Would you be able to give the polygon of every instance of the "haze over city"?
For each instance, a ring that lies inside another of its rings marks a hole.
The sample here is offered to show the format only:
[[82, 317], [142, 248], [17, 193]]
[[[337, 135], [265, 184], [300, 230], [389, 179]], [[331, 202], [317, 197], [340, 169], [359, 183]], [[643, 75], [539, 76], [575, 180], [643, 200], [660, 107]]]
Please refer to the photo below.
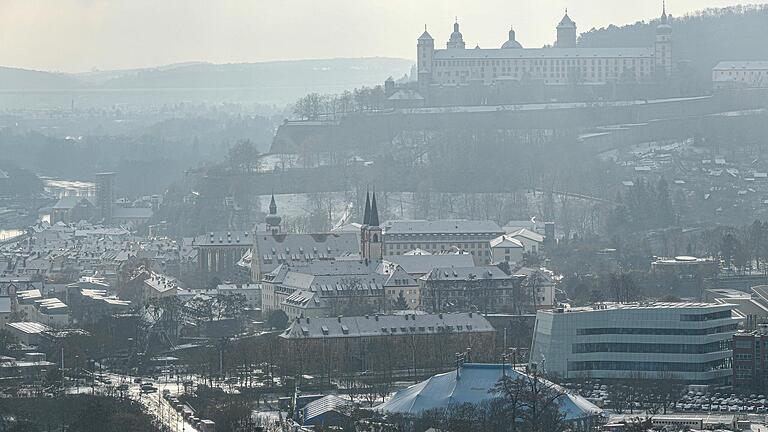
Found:
[[0, 432], [611, 432], [768, 431], [768, 5], [714, 0], [539, 0], [535, 1], [399, 0], [221, 0], [0, 0]]
[[[468, 44], [485, 48], [494, 47], [504, 40], [510, 25], [514, 26], [523, 47], [539, 47], [554, 42], [552, 30], [567, 7], [581, 31], [610, 24], [620, 25], [658, 18], [662, 1], [592, 0], [515, 1], [485, 0], [469, 3], [462, 0], [406, 0], [384, 1], [335, 0], [318, 2], [313, 0], [267, 1], [261, 0], [192, 1], [180, 0], [64, 0], [48, 1], [0, 0], [0, 64], [4, 66], [70, 72], [148, 67], [191, 61], [231, 63], [289, 59], [379, 56], [409, 58], [413, 55], [412, 42], [426, 25], [439, 42], [447, 39], [457, 15]], [[675, 17], [698, 10], [739, 4], [731, 0], [670, 0], [668, 10]]]

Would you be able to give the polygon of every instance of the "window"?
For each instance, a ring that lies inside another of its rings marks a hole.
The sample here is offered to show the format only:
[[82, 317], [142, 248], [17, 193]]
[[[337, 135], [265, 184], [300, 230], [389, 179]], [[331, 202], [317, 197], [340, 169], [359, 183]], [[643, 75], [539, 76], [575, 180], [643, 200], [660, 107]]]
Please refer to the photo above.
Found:
[[737, 329], [737, 324], [730, 324], [706, 328], [689, 329], [681, 328], [623, 328], [619, 327], [613, 328], [581, 328], [576, 330], [576, 335], [597, 335], [620, 334], [649, 335], [701, 335], [723, 333], [734, 331]]
[[731, 344], [729, 339], [720, 341], [703, 344], [674, 344], [652, 343], [626, 343], [618, 342], [578, 343], [572, 344], [572, 353], [656, 353], [679, 354], [700, 354], [724, 351], [730, 350]]
[[705, 321], [717, 319], [730, 318], [731, 316], [731, 310], [722, 311], [705, 314], [681, 314], [681, 321]]
[[568, 369], [572, 371], [603, 370], [610, 371], [668, 372], [707, 372], [716, 370], [731, 369], [732, 363], [730, 357], [713, 361], [700, 363], [686, 362], [654, 362], [632, 361], [578, 361], [568, 362]]

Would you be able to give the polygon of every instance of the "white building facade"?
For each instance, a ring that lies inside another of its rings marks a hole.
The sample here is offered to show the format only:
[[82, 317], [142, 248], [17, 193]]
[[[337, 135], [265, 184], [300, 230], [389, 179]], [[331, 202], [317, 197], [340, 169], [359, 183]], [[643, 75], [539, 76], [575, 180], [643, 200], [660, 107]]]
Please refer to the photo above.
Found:
[[457, 21], [454, 25], [454, 30], [444, 49], [436, 49], [433, 37], [425, 30], [418, 40], [417, 49], [417, 69], [420, 92], [432, 85], [454, 85], [467, 84], [473, 81], [489, 85], [500, 80], [540, 80], [547, 84], [584, 83], [602, 83], [618, 80], [649, 80], [661, 74], [668, 76], [672, 73], [672, 30], [665, 9], [659, 20], [654, 41], [649, 41], [648, 47], [608, 48], [594, 48], [582, 47], [577, 44], [577, 24], [566, 14], [557, 26], [557, 39], [553, 47], [535, 48], [524, 48], [516, 39], [514, 30], [509, 30], [509, 39], [501, 44], [501, 48], [483, 49], [479, 47], [467, 49]]
[[724, 61], [718, 63], [712, 70], [713, 87], [716, 89], [740, 87], [753, 88], [764, 88], [768, 87], [768, 61]]
[[604, 304], [586, 308], [544, 310], [537, 313], [530, 361], [546, 372], [558, 375], [565, 379], [591, 378], [610, 379], [669, 379], [692, 383], [728, 383], [732, 374], [731, 359], [732, 355], [731, 342], [740, 320], [732, 313], [733, 305], [702, 303], [652, 303], [648, 304]]
[[418, 220], [396, 220], [386, 222], [384, 226], [384, 255], [391, 256], [404, 254], [415, 249], [422, 249], [433, 254], [447, 253], [453, 250], [458, 250], [470, 253], [477, 265], [488, 265], [491, 261], [490, 241], [505, 233], [495, 222], [486, 220], [438, 220], [434, 221]]
[[521, 241], [505, 235], [496, 238], [490, 241], [491, 252], [492, 256], [492, 263], [498, 263], [505, 262], [513, 264], [520, 263], [523, 261], [524, 247]]

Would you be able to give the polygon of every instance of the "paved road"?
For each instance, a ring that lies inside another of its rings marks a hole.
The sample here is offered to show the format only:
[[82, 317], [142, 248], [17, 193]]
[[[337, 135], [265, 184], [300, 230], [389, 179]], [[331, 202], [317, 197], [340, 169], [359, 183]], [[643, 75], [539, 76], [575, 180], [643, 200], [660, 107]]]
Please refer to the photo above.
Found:
[[190, 432], [196, 430], [192, 424], [183, 418], [168, 401], [163, 398], [162, 394], [164, 390], [168, 390], [171, 395], [178, 396], [180, 387], [176, 382], [166, 382], [162, 379], [157, 381], [142, 378], [142, 382], [148, 382], [153, 384], [159, 390], [155, 393], [141, 393], [139, 384], [133, 382], [135, 377], [110, 373], [104, 375], [109, 377], [112, 381], [112, 385], [128, 384], [129, 388], [127, 396], [138, 401], [142, 404], [149, 414], [154, 416], [173, 432]]

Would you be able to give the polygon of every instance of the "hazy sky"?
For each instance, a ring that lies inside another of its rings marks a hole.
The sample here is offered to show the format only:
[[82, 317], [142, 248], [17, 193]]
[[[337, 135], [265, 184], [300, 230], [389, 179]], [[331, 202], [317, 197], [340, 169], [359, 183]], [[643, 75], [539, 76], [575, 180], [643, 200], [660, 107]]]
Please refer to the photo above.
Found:
[[[553, 41], [556, 26], [566, 7], [581, 31], [614, 23], [618, 25], [658, 17], [662, 0], [265, 0], [0, 0], [0, 65], [46, 70], [77, 71], [153, 66], [186, 61], [208, 61], [217, 63], [246, 62], [280, 59], [383, 56], [409, 58], [415, 57], [415, 42], [426, 23], [437, 45], [442, 47], [450, 34], [454, 16], [458, 16], [467, 46], [497, 47], [505, 40], [510, 24], [516, 28], [518, 40], [526, 47], [537, 47]], [[667, 5], [670, 14], [681, 15], [695, 10], [743, 3], [729, 0], [668, 0]]]

